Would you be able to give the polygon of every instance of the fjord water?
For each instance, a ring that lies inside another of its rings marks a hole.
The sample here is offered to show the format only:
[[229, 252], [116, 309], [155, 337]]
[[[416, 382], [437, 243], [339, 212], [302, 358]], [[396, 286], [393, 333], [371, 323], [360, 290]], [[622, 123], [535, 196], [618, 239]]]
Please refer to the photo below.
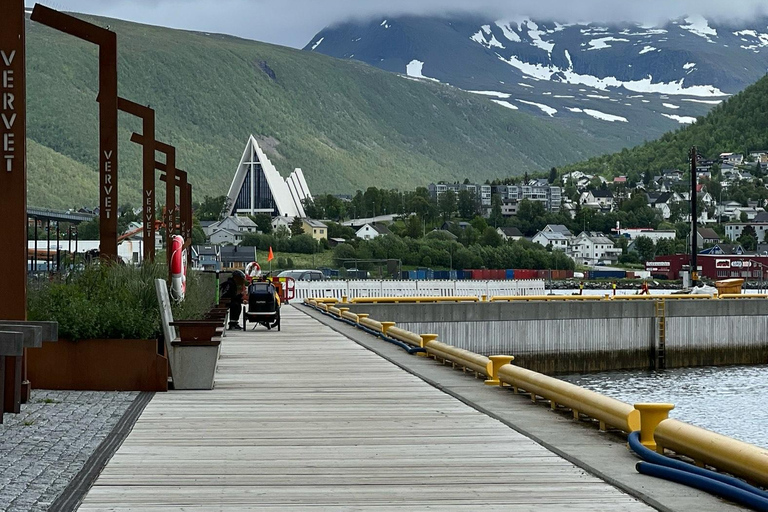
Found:
[[670, 417], [737, 439], [763, 447], [768, 447], [768, 408], [765, 403], [765, 387], [768, 382], [768, 365], [740, 366], [684, 368], [655, 371], [625, 371], [559, 376], [564, 380], [604, 394], [631, 404], [641, 402], [666, 402], [675, 404], [675, 409], [671, 411]]

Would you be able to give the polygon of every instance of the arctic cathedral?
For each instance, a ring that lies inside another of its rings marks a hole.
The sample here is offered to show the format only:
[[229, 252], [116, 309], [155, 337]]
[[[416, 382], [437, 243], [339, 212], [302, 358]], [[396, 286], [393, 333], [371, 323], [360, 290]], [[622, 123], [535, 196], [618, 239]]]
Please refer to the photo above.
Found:
[[274, 217], [306, 217], [302, 201], [312, 197], [301, 169], [295, 169], [288, 178], [284, 180], [259, 146], [255, 138], [251, 134], [227, 195], [229, 209], [226, 215], [251, 215], [266, 213]]

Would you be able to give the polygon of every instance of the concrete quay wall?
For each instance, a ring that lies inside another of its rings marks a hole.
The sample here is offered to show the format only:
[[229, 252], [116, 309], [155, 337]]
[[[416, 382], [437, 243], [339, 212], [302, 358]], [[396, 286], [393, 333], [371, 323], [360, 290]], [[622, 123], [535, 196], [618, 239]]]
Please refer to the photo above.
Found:
[[377, 320], [397, 322], [398, 326], [416, 333], [436, 333], [443, 342], [482, 354], [510, 354], [516, 356], [516, 364], [548, 374], [628, 369], [653, 368], [663, 335], [667, 367], [768, 363], [768, 299], [730, 299], [726, 300], [666, 300], [663, 316], [657, 309], [653, 300], [631, 301], [550, 302], [399, 304], [350, 304], [351, 312], [368, 313]]

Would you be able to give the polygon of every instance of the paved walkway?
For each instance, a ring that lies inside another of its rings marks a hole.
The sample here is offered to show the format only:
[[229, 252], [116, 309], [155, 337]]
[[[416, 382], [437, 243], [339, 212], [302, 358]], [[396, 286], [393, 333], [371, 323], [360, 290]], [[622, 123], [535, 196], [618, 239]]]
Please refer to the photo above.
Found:
[[6, 414], [0, 429], [0, 510], [10, 512], [47, 511], [50, 506], [83, 467], [99, 445], [112, 430], [139, 393], [129, 392], [96, 392], [33, 390], [30, 401], [22, 406], [21, 414]]
[[292, 307], [284, 307], [282, 333], [259, 330], [228, 336], [224, 342], [216, 387], [214, 391], [157, 394], [87, 496], [80, 510], [148, 511], [189, 510], [441, 510], [590, 511], [644, 511], [653, 509], [580, 469], [499, 422], [431, 386]]

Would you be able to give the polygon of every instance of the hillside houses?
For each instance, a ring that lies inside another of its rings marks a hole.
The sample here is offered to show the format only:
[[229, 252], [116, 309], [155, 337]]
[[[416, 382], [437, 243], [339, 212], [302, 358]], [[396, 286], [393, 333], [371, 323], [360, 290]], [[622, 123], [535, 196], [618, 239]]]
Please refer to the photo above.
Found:
[[533, 242], [553, 250], [559, 250], [564, 252], [578, 264], [588, 265], [615, 264], [622, 253], [622, 249], [615, 246], [613, 241], [602, 233], [598, 232], [583, 232], [574, 237], [567, 229], [557, 229], [564, 226], [548, 226], [540, 231], [532, 238]]

